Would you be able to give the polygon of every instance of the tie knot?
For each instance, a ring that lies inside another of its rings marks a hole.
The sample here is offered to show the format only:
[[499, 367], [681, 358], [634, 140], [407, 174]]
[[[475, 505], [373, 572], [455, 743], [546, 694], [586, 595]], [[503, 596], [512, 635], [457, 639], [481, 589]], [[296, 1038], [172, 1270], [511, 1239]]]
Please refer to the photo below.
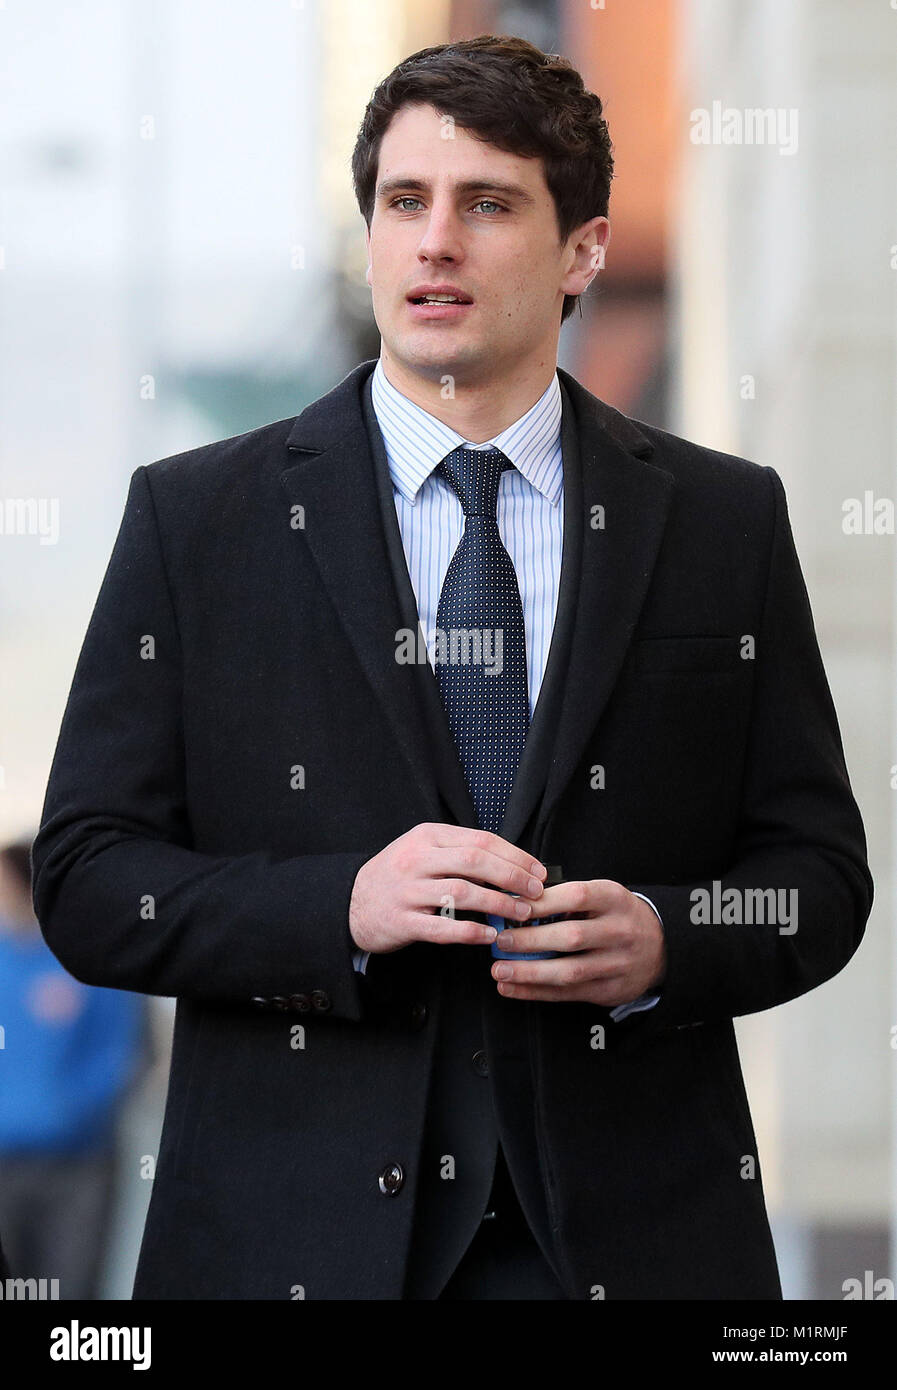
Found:
[[493, 447], [488, 449], [471, 449], [460, 447], [454, 450], [439, 463], [434, 471], [446, 480], [460, 499], [465, 517], [480, 515], [495, 519], [499, 484], [502, 472], [515, 466], [500, 450]]

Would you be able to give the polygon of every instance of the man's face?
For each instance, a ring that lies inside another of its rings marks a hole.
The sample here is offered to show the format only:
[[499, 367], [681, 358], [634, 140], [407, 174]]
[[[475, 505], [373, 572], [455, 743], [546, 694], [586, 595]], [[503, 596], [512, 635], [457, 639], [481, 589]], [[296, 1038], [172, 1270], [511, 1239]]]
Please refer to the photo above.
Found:
[[[541, 160], [509, 154], [446, 122], [432, 106], [417, 104], [400, 108], [382, 139], [372, 220], [367, 239], [374, 313], [387, 355], [409, 371], [436, 381], [448, 373], [461, 385], [499, 379], [527, 362], [555, 365], [563, 294], [580, 292], [596, 272], [588, 247], [576, 249], [582, 229], [560, 246], [554, 202], [546, 184]], [[412, 296], [425, 285], [445, 287], [468, 301], [462, 305], [438, 306], [413, 303]], [[610, 229], [606, 219], [600, 217], [585, 225], [596, 230], [590, 241], [603, 241]]]

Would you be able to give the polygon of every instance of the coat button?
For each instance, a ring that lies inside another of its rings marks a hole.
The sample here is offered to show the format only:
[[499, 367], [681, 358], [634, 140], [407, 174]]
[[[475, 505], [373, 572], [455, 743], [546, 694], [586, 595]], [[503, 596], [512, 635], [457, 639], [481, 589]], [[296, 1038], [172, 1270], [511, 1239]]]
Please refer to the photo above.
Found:
[[321, 1012], [325, 1012], [331, 1009], [332, 1005], [332, 1001], [329, 995], [325, 991], [319, 990], [313, 990], [311, 993], [311, 1004], [315, 1011]]
[[410, 1021], [413, 1028], [418, 1029], [424, 1026], [428, 1017], [428, 1006], [422, 1002], [418, 1002], [413, 1004], [410, 1010]]
[[266, 997], [256, 996], [251, 999], [251, 1002], [256, 1008], [263, 1009], [268, 1007], [268, 1000]]
[[485, 1077], [489, 1075], [488, 1063], [486, 1053], [482, 1050], [478, 1050], [472, 1057], [472, 1064], [474, 1068], [480, 1076]]
[[292, 1010], [298, 1012], [308, 1012], [311, 1006], [308, 994], [298, 993], [300, 994], [294, 994], [289, 997], [289, 1005]]
[[269, 1002], [275, 1008], [279, 1010], [287, 1010], [289, 1007], [289, 1003], [285, 996], [273, 996]]
[[379, 1187], [382, 1194], [387, 1195], [397, 1195], [403, 1186], [405, 1180], [404, 1171], [401, 1164], [393, 1163], [384, 1168], [379, 1177]]

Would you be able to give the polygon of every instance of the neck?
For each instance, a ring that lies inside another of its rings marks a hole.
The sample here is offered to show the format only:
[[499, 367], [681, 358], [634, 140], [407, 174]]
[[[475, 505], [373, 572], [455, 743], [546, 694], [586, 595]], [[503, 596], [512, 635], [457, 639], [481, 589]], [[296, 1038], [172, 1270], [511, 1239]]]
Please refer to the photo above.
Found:
[[556, 364], [546, 360], [530, 364], [510, 379], [461, 384], [456, 379], [453, 398], [444, 399], [441, 375], [434, 380], [409, 369], [389, 354], [382, 344], [380, 359], [386, 379], [402, 394], [472, 443], [483, 443], [493, 438], [525, 414], [543, 395], [556, 371]]

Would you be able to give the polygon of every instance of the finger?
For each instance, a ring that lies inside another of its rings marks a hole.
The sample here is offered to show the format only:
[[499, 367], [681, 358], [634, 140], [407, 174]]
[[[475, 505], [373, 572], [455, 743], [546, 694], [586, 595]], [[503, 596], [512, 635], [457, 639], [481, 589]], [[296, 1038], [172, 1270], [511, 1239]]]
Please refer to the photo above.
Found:
[[501, 982], [497, 984], [497, 992], [508, 999], [557, 1003], [589, 1003], [610, 1008], [629, 1001], [634, 997], [632, 991], [627, 989], [624, 982], [619, 976], [612, 981], [591, 982], [573, 986], [542, 986], [524, 985]]
[[595, 919], [588, 918], [536, 924], [536, 918], [541, 918], [544, 912], [541, 901], [533, 907], [533, 924], [523, 922], [515, 932], [513, 922], [509, 922], [507, 929], [499, 934], [496, 944], [501, 951], [526, 952], [552, 950], [569, 953], [591, 950], [606, 951], [610, 945], [605, 927]]
[[422, 941], [433, 944], [457, 944], [476, 945], [489, 944], [494, 938], [494, 929], [490, 926], [463, 918], [444, 917], [438, 914], [411, 913], [409, 919], [415, 933], [409, 939]]
[[544, 879], [547, 874], [547, 868], [535, 855], [521, 849], [494, 833], [481, 829], [437, 823], [432, 823], [429, 828], [433, 833], [432, 845], [443, 848], [470, 847], [476, 850], [483, 850], [529, 875]]
[[423, 857], [419, 871], [425, 876], [462, 878], [471, 883], [501, 890], [507, 894], [518, 894], [542, 902], [544, 891], [542, 881], [539, 877], [530, 873], [528, 869], [512, 863], [484, 847], [468, 845], [448, 848], [442, 847], [432, 849]]
[[512, 920], [518, 925], [531, 916], [535, 908], [529, 899], [512, 897], [464, 879], [448, 877], [416, 880], [408, 889], [409, 906], [414, 910], [429, 907], [442, 915], [450, 917], [459, 913], [481, 912], [494, 914], [503, 921]]
[[491, 971], [493, 978], [516, 984], [561, 988], [586, 984], [592, 981], [603, 983], [625, 974], [628, 962], [620, 957], [608, 957], [596, 952], [583, 952], [570, 956], [564, 956], [542, 961], [493, 961]]
[[538, 901], [540, 915], [563, 916], [568, 919], [580, 914], [597, 918], [609, 916], [624, 909], [632, 896], [623, 885], [611, 880], [569, 880], [546, 888]]

